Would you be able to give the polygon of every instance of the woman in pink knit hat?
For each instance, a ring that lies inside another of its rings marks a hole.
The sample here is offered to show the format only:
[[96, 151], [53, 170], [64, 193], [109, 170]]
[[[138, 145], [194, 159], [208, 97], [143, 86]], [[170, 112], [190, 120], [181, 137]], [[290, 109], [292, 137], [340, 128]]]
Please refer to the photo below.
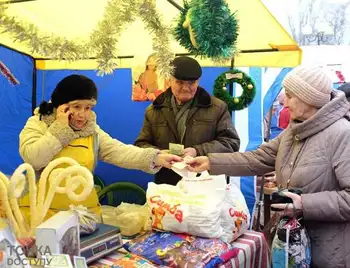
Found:
[[275, 204], [276, 208], [285, 209], [288, 215], [302, 214], [311, 241], [312, 261], [312, 267], [350, 267], [350, 126], [349, 115], [350, 105], [343, 92], [333, 90], [332, 82], [321, 67], [297, 67], [286, 76], [283, 83], [286, 94], [286, 101], [285, 106], [289, 108], [291, 121], [287, 129], [274, 139], [267, 143], [262, 144], [257, 150], [243, 153], [213, 154], [195, 158], [188, 162], [190, 171], [201, 172], [209, 169], [211, 174], [226, 174], [232, 176], [241, 176], [260, 175], [275, 171], [279, 188], [298, 188], [302, 190], [302, 194], [284, 193], [293, 200], [293, 204]]

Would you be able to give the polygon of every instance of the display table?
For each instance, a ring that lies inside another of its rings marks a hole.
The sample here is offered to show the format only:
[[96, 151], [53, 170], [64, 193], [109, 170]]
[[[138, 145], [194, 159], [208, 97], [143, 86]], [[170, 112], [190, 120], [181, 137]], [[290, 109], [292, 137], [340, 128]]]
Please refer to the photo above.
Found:
[[248, 231], [234, 242], [232, 244], [236, 250], [238, 248], [238, 254], [233, 258], [227, 262], [220, 267], [231, 268], [236, 268], [240, 267], [245, 268], [265, 268], [270, 267], [269, 260], [267, 243], [263, 234], [256, 232], [252, 231]]
[[[265, 268], [269, 267], [268, 252], [267, 244], [265, 239], [262, 233], [252, 231], [248, 231], [234, 242], [232, 244], [234, 248], [233, 251], [232, 258], [228, 260], [225, 264], [221, 265], [222, 268], [236, 268], [240, 267], [245, 268]], [[115, 261], [123, 256], [126, 252], [124, 250], [120, 250], [117, 252], [109, 255], [97, 261], [88, 267], [95, 268], [101, 268], [112, 267]]]

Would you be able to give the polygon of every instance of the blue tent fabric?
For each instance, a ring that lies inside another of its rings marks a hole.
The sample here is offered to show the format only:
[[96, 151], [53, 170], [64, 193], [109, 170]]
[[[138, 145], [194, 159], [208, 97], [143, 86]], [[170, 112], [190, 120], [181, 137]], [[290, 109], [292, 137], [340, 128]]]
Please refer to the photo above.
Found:
[[[152, 102], [135, 102], [131, 100], [132, 88], [131, 69], [118, 69], [111, 75], [101, 77], [97, 76], [95, 70], [87, 71], [72, 70], [48, 71], [38, 71], [37, 85], [38, 101], [49, 100], [50, 96], [56, 85], [63, 77], [73, 73], [78, 73], [89, 77], [94, 80], [99, 90], [98, 101], [95, 110], [97, 117], [97, 121], [101, 128], [115, 138], [127, 144], [133, 144], [137, 137], [141, 129], [143, 122], [145, 109]], [[138, 184], [146, 189], [148, 182], [153, 180], [153, 176], [139, 171], [122, 169], [102, 162], [97, 165], [96, 173], [108, 184], [118, 181], [130, 181]], [[228, 68], [203, 68], [203, 77], [200, 83], [211, 94], [216, 77], [223, 72], [228, 70]]]
[[[283, 68], [276, 78], [272, 85], [265, 96], [264, 95], [263, 114], [265, 115], [268, 113], [271, 106], [273, 102], [277, 97], [280, 92], [281, 92], [282, 88], [282, 82], [284, 78], [292, 69], [293, 68]], [[271, 101], [272, 99], [272, 103]]]
[[0, 105], [1, 109], [0, 118], [0, 138], [1, 142], [0, 151], [0, 171], [8, 175], [12, 174], [15, 168], [22, 163], [19, 153], [19, 140], [18, 136], [25, 123], [32, 112], [32, 101], [33, 73], [34, 67], [32, 58], [23, 55], [4, 47], [0, 46], [0, 59], [6, 66], [19, 82], [18, 86], [11, 84], [6, 77], [0, 74]]
[[[144, 114], [146, 108], [151, 102], [135, 102], [131, 101], [132, 89], [132, 78], [131, 69], [115, 69], [114, 74], [101, 77], [97, 76], [96, 70], [37, 70], [37, 86], [36, 91], [37, 105], [44, 100], [48, 101], [52, 92], [59, 81], [67, 75], [75, 73], [86, 75], [95, 81], [99, 90], [99, 99], [95, 109], [98, 125], [113, 137], [127, 144], [133, 144], [143, 124]], [[2, 143], [0, 151], [0, 170], [10, 175], [22, 162], [18, 152], [18, 136], [26, 121], [31, 115], [31, 110], [33, 75], [33, 63], [31, 58], [17, 53], [0, 46], [0, 60], [4, 62], [19, 81], [19, 85], [14, 86], [10, 85], [6, 78], [0, 75], [0, 104], [3, 108], [0, 117], [0, 125], [1, 129], [0, 136]], [[248, 116], [243, 123], [235, 128], [247, 128], [244, 132], [248, 141], [240, 151], [247, 151], [256, 149], [263, 142], [263, 116], [271, 105], [281, 88], [281, 81], [290, 68], [282, 69], [268, 88], [263, 88], [262, 80], [267, 69], [253, 67], [244, 69], [255, 81], [257, 88], [257, 94], [252, 104], [244, 111]], [[118, 181], [131, 181], [146, 189], [148, 182], [153, 180], [153, 176], [140, 171], [123, 169], [102, 162], [97, 165], [96, 174], [102, 178], [107, 185]], [[253, 213], [256, 201], [255, 190], [255, 177], [239, 177], [238, 182], [248, 204], [249, 210]], [[222, 73], [229, 69], [224, 67], [204, 67], [200, 83], [211, 95], [215, 79]], [[233, 112], [233, 121], [235, 125], [239, 121]], [[234, 85], [234, 95], [236, 92], [236, 85]]]
[[[125, 143], [133, 144], [142, 126], [144, 115], [144, 111], [151, 102], [133, 102], [131, 99], [132, 89], [131, 69], [117, 69], [112, 76], [106, 76], [102, 78], [97, 76], [95, 71], [62, 70], [60, 71], [38, 71], [37, 91], [42, 93], [42, 99], [48, 100], [51, 93], [58, 81], [69, 74], [76, 73], [85, 75], [93, 79], [96, 83], [99, 89], [99, 98], [98, 103], [95, 109], [97, 116], [98, 123], [107, 133]], [[255, 150], [263, 142], [263, 125], [262, 121], [264, 109], [263, 107], [270, 106], [280, 91], [282, 79], [291, 69], [283, 69], [273, 82], [270, 88], [266, 90], [266, 94], [262, 94], [262, 86], [261, 81], [263, 74], [263, 68], [248, 68], [249, 75], [256, 81], [257, 90], [257, 94], [252, 104], [248, 107], [249, 119], [245, 127], [248, 127], [249, 142], [243, 151]], [[130, 181], [138, 184], [146, 189], [148, 182], [153, 180], [153, 176], [139, 171], [122, 169], [102, 162], [97, 167], [96, 173], [108, 184], [118, 181]], [[240, 187], [246, 199], [250, 212], [253, 213], [256, 201], [255, 190], [255, 177], [240, 177]], [[228, 68], [206, 67], [203, 70], [203, 74], [200, 85], [206, 89], [212, 94], [213, 85], [217, 76], [228, 70]], [[234, 84], [234, 95], [237, 87]], [[235, 115], [233, 112], [233, 123], [235, 119]]]

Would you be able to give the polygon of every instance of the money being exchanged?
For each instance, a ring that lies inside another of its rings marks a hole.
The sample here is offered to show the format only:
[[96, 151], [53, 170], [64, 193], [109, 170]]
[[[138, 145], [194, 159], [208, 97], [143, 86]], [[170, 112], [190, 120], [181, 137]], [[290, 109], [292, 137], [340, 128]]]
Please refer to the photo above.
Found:
[[182, 156], [184, 152], [184, 145], [181, 144], [169, 143], [169, 153], [172, 154], [180, 156]]

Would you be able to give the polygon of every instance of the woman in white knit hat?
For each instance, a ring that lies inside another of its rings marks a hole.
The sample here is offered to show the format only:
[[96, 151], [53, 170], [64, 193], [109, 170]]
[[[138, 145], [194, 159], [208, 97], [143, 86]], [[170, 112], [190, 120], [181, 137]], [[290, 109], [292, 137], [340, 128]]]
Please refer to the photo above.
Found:
[[[303, 192], [302, 196], [290, 193], [284, 195], [292, 199], [297, 212], [302, 213], [311, 242], [312, 260], [312, 267], [350, 267], [350, 128], [349, 115], [350, 105], [343, 92], [333, 90], [331, 80], [320, 67], [297, 67], [286, 76], [283, 83], [286, 94], [286, 105], [289, 109], [291, 116], [291, 121], [287, 129], [274, 139], [267, 143], [262, 144], [257, 150], [244, 153], [216, 154], [195, 158], [188, 162], [190, 171], [201, 172], [209, 169], [211, 174], [226, 174], [232, 176], [238, 176], [261, 175], [275, 170], [279, 188], [299, 188]], [[284, 208], [289, 215], [295, 214], [295, 210], [291, 204], [279, 204], [274, 206], [278, 208]]]

